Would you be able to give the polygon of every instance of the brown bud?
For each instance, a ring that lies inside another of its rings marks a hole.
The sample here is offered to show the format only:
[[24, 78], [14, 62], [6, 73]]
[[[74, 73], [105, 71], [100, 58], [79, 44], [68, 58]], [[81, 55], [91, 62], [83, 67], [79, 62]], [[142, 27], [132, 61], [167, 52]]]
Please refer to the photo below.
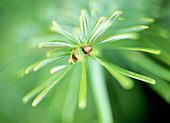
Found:
[[72, 54], [72, 59], [71, 58], [71, 57], [69, 57], [69, 61], [67, 62], [72, 63], [72, 60], [73, 60], [75, 63], [77, 60], [77, 59], [74, 54], [73, 56]]
[[85, 46], [83, 49], [86, 54], [89, 54], [92, 49], [91, 46]]

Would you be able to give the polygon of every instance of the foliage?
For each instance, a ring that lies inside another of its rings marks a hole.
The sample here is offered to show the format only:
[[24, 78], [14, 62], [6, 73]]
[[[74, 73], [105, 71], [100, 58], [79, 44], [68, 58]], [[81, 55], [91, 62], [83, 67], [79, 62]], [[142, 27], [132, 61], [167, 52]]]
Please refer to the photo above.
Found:
[[[1, 68], [0, 75], [1, 81], [0, 85], [2, 89], [0, 89], [1, 94], [5, 92], [5, 95], [0, 96], [2, 100], [0, 110], [0, 121], [5, 122], [85, 122], [141, 122], [145, 118], [147, 107], [147, 101], [139, 82], [128, 77], [130, 77], [150, 83], [143, 87], [148, 86], [161, 96], [165, 101], [169, 103], [170, 89], [168, 81], [170, 80], [169, 75], [169, 37], [168, 4], [163, 5], [163, 0], [142, 0], [138, 1], [132, 0], [116, 0], [98, 1], [94, 0], [86, 1], [65, 0], [51, 1], [38, 1], [24, 1], [20, 0], [18, 4], [17, 1], [10, 2], [8, 7], [5, 6], [6, 2], [1, 2], [1, 7], [3, 11], [1, 22], [2, 31], [0, 35], [3, 40], [0, 47], [1, 53]], [[33, 87], [34, 89], [23, 98], [23, 102], [27, 102], [38, 94], [32, 105], [35, 106], [44, 98], [41, 104], [34, 109], [29, 106], [29, 102], [25, 105], [19, 103], [24, 94], [30, 91]], [[41, 59], [45, 59], [26, 69], [26, 74], [32, 74], [24, 76], [23, 72], [28, 65]], [[51, 28], [55, 33], [47, 30], [52, 20], [55, 20], [59, 23], [53, 22], [53, 27]], [[92, 49], [89, 53], [84, 54], [84, 48], [89, 45]], [[101, 66], [102, 64], [110, 73], [105, 72]], [[118, 82], [126, 90], [121, 89], [116, 82]], [[43, 47], [38, 51], [37, 46]], [[32, 71], [37, 71], [37, 73], [29, 73]], [[144, 29], [148, 29], [139, 33], [138, 32]], [[81, 16], [78, 15], [81, 10]], [[78, 60], [76, 62], [74, 55]], [[68, 63], [70, 57], [71, 63]], [[16, 9], [15, 5], [19, 5]], [[153, 18], [156, 21], [153, 23]], [[110, 76], [111, 74], [115, 79]]]

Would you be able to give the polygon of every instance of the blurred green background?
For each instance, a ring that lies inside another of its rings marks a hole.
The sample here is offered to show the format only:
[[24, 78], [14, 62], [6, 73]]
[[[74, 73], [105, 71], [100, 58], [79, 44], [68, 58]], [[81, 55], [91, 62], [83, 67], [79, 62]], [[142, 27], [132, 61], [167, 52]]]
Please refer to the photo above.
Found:
[[[151, 56], [147, 54], [155, 62], [169, 71], [170, 65], [170, 2], [169, 0], [95, 0], [91, 1], [71, 0], [0, 0], [0, 68], [0, 122], [5, 123], [58, 123], [63, 122], [67, 123], [71, 122], [76, 123], [99, 123], [93, 96], [89, 86], [88, 93], [88, 107], [84, 110], [80, 110], [77, 106], [72, 105], [72, 101], [75, 101], [77, 86], [72, 86], [79, 82], [79, 68], [74, 68], [71, 73], [75, 75], [70, 74], [52, 90], [49, 94], [37, 107], [33, 108], [31, 105], [32, 100], [25, 104], [22, 103], [22, 97], [38, 85], [50, 77], [48, 66], [39, 71], [26, 76], [22, 73], [29, 65], [45, 57], [45, 53], [48, 49], [38, 49], [38, 43], [47, 39], [51, 39], [56, 38], [55, 33], [50, 31], [51, 21], [56, 20], [60, 23], [69, 28], [78, 25], [78, 20], [81, 9], [88, 9], [93, 8], [92, 4], [95, 2], [99, 3], [101, 8], [98, 8], [104, 16], [115, 10], [123, 10], [125, 20], [122, 26], [126, 27], [141, 24], [137, 20], [141, 17], [148, 17], [152, 18], [156, 21], [150, 24], [150, 29], [141, 33], [140, 41], [145, 46], [157, 48], [164, 52], [159, 56]], [[113, 58], [110, 58], [111, 52], [106, 50], [105, 52], [105, 58], [116, 63], [120, 66], [151, 76], [156, 79], [162, 81], [166, 81], [166, 99], [159, 89], [153, 87], [149, 88], [146, 84], [135, 80], [135, 87], [131, 90], [125, 90], [118, 85], [114, 78], [110, 74], [105, 71], [107, 89], [115, 122], [118, 123], [148, 123], [156, 121], [170, 121], [167, 114], [170, 114], [170, 109], [167, 99], [170, 103], [170, 89], [168, 81], [168, 75], [160, 80], [159, 76], [154, 75], [146, 70], [140, 70], [142, 63], [137, 65], [133, 64], [128, 60], [132, 60], [135, 55], [127, 58], [123, 61], [123, 57], [119, 57], [119, 53], [114, 53]], [[73, 114], [71, 107], [76, 107], [76, 110]], [[70, 98], [69, 94], [71, 91], [74, 95]], [[166, 101], [161, 98], [162, 96]], [[64, 61], [59, 61], [60, 63]]]

